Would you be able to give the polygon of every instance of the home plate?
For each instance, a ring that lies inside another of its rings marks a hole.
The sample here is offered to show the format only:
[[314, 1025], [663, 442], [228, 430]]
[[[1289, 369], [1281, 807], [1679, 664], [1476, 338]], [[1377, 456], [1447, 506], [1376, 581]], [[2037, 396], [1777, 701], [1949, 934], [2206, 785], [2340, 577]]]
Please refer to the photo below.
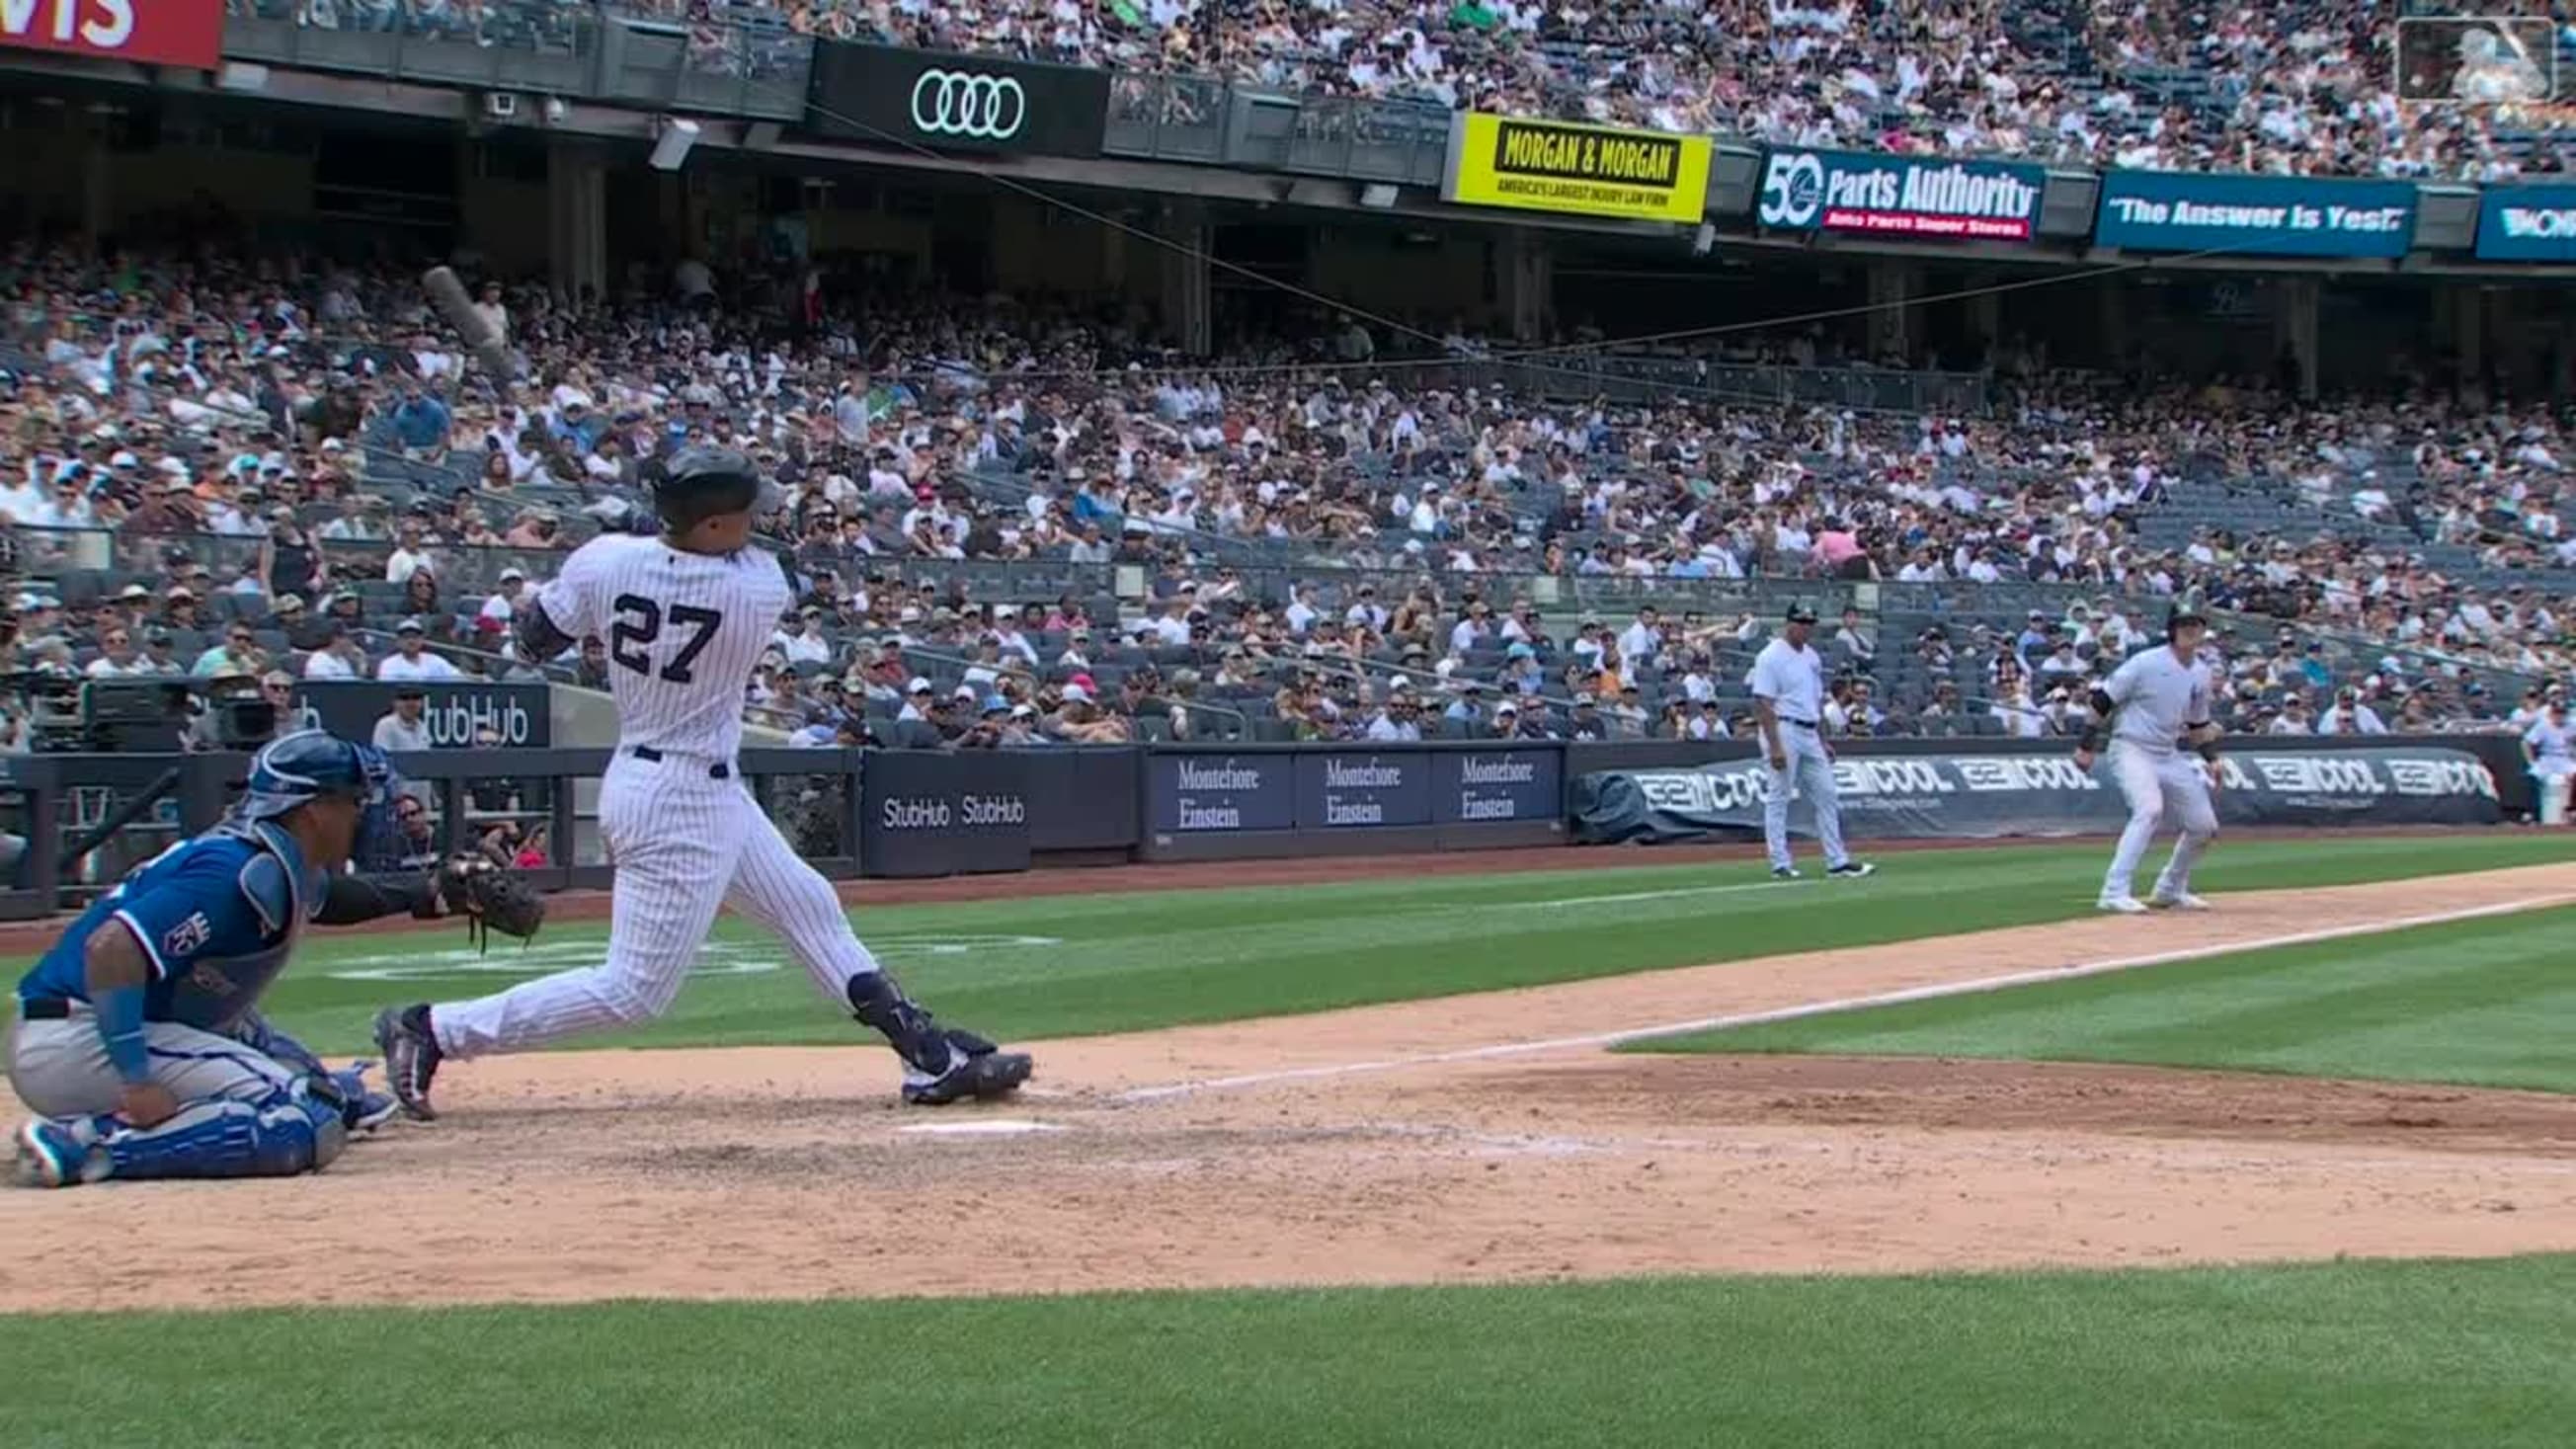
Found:
[[911, 1134], [944, 1135], [1017, 1135], [1063, 1131], [1062, 1126], [1023, 1119], [975, 1119], [951, 1123], [927, 1123], [900, 1127], [897, 1131]]

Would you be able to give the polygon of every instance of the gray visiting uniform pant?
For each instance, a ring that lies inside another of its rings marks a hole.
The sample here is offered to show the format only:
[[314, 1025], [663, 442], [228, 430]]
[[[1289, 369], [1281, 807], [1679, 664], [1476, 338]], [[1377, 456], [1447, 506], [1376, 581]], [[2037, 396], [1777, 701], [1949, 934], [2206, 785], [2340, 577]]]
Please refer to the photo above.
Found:
[[[123, 1086], [86, 1006], [76, 1005], [68, 1020], [17, 1021], [11, 1030], [8, 1077], [12, 1090], [32, 1112], [57, 1118], [110, 1113], [117, 1109]], [[175, 1023], [149, 1022], [144, 1025], [153, 1079], [184, 1104], [218, 1098], [260, 1102], [300, 1079], [304, 1074], [228, 1037]]]
[[1838, 799], [1830, 762], [1817, 728], [1780, 718], [1776, 726], [1787, 763], [1786, 769], [1771, 769], [1765, 759], [1769, 782], [1764, 809], [1764, 831], [1770, 864], [1775, 870], [1792, 866], [1788, 824], [1792, 787], [1812, 808], [1816, 833], [1829, 869], [1849, 861], [1841, 832]]

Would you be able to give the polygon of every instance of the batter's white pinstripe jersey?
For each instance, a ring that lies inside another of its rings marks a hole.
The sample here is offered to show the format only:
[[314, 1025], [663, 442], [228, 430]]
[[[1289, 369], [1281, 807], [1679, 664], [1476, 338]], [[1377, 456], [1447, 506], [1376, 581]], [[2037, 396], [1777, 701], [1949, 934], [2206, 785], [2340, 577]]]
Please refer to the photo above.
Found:
[[610, 535], [593, 540], [570, 555], [560, 576], [540, 589], [539, 603], [554, 628], [576, 638], [597, 634], [607, 645], [611, 691], [620, 719], [620, 745], [730, 760], [739, 748], [746, 684], [792, 596], [778, 557], [753, 547], [725, 557], [690, 553], [641, 535]]

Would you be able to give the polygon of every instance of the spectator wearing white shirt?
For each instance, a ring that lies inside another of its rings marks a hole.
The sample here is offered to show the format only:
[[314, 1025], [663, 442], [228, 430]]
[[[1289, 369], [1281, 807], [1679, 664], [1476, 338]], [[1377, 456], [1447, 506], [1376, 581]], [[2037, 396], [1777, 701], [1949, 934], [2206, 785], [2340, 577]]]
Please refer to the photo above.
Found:
[[2376, 735], [2389, 733], [2386, 724], [2368, 705], [2360, 702], [2356, 690], [2348, 686], [2338, 690], [2335, 703], [2316, 720], [2315, 733], [2322, 735], [2356, 734]]
[[493, 338], [507, 345], [510, 333], [510, 315], [502, 300], [502, 291], [498, 281], [487, 281], [481, 286], [479, 299], [472, 304], [471, 309], [489, 329]]
[[425, 725], [426, 691], [416, 685], [396, 689], [392, 710], [377, 721], [372, 731], [372, 742], [376, 748], [391, 753], [427, 751], [433, 747]]
[[89, 471], [86, 465], [75, 464], [58, 472], [49, 495], [38, 498], [24, 515], [12, 513], [22, 525], [50, 529], [87, 529], [99, 526], [99, 519], [88, 497]]
[[306, 658], [303, 675], [307, 680], [323, 682], [361, 680], [368, 676], [368, 663], [365, 653], [356, 640], [347, 630], [335, 625], [330, 640], [324, 647], [311, 651]]
[[1282, 613], [1291, 632], [1302, 636], [1308, 632], [1320, 613], [1312, 603], [1312, 585], [1302, 584], [1295, 585], [1292, 601]]
[[1183, 600], [1175, 597], [1158, 601], [1149, 616], [1136, 622], [1131, 632], [1142, 642], [1149, 641], [1180, 648], [1189, 644], [1191, 637], [1190, 627], [1183, 615]]
[[407, 584], [416, 572], [426, 569], [435, 570], [432, 556], [421, 538], [421, 525], [415, 520], [405, 519], [399, 527], [397, 546], [389, 554], [384, 576], [386, 583]]
[[451, 681], [463, 678], [460, 670], [442, 656], [427, 651], [424, 625], [416, 618], [406, 618], [397, 626], [397, 651], [378, 663], [376, 676], [379, 680], [408, 682]]
[[1374, 584], [1364, 584], [1359, 588], [1357, 600], [1345, 611], [1344, 623], [1356, 627], [1364, 627], [1375, 633], [1383, 633], [1391, 617], [1386, 609], [1378, 603]]
[[135, 646], [132, 627], [114, 624], [101, 634], [101, 657], [91, 662], [84, 671], [89, 678], [106, 679], [146, 676], [161, 672], [159, 668], [144, 658]]
[[832, 656], [832, 644], [819, 633], [815, 623], [822, 611], [814, 606], [807, 606], [801, 610], [786, 616], [772, 638], [773, 647], [779, 650], [789, 665], [828, 663]]
[[1866, 666], [1875, 659], [1875, 642], [1862, 626], [1860, 613], [1857, 609], [1848, 607], [1843, 610], [1835, 641], [1842, 652]]
[[1635, 620], [1617, 636], [1620, 655], [1633, 668], [1645, 665], [1656, 658], [1662, 642], [1657, 610], [1651, 604], [1639, 608]]
[[528, 592], [524, 573], [513, 565], [504, 569], [500, 575], [495, 592], [485, 599], [479, 610], [479, 618], [495, 620], [506, 634], [514, 621], [518, 608], [524, 601]]
[[1450, 650], [1464, 656], [1494, 637], [1494, 628], [1486, 619], [1486, 603], [1480, 599], [1466, 605], [1466, 619], [1461, 619], [1450, 631]]

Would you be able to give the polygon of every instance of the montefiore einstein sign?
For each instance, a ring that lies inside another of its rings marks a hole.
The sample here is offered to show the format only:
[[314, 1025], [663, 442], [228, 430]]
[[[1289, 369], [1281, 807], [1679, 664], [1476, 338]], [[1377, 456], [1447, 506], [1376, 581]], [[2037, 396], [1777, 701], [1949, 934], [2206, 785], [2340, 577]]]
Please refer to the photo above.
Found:
[[2046, 175], [2037, 165], [1984, 160], [1958, 160], [1792, 149], [1768, 152], [1755, 216], [1763, 227], [1940, 239], [2025, 241], [2035, 233]]

